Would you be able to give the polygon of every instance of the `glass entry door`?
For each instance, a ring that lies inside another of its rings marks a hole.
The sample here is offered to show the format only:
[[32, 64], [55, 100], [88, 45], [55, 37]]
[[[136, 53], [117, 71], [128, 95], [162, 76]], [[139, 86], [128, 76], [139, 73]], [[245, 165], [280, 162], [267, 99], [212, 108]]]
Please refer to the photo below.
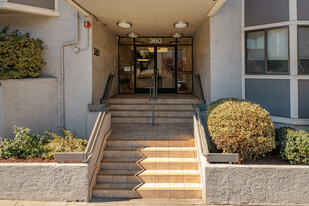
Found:
[[176, 70], [176, 46], [136, 46], [135, 49], [135, 93], [149, 93], [149, 88], [153, 86], [152, 81], [154, 74], [158, 74], [158, 85], [157, 85], [159, 93], [176, 93], [177, 91], [176, 84], [177, 86], [176, 77], [177, 77]]

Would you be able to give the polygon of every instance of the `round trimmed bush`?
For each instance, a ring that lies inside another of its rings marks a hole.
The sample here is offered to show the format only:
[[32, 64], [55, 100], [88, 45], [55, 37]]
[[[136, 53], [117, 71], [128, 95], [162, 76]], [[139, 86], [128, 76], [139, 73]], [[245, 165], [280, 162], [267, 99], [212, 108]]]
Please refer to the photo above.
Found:
[[42, 56], [42, 52], [45, 47], [43, 41], [36, 39], [31, 38], [30, 33], [23, 34], [17, 30], [8, 34], [8, 27], [5, 27], [0, 33], [0, 79], [16, 79], [28, 77], [37, 77], [40, 75], [42, 67], [46, 64], [45, 63]]
[[226, 153], [238, 153], [241, 160], [248, 160], [255, 161], [258, 157], [263, 155], [268, 152], [272, 151], [275, 147], [275, 129], [269, 113], [259, 105], [245, 100], [232, 98], [234, 99], [221, 99], [211, 104], [208, 109], [207, 116], [207, 123], [210, 135], [217, 146], [218, 149], [222, 149]]

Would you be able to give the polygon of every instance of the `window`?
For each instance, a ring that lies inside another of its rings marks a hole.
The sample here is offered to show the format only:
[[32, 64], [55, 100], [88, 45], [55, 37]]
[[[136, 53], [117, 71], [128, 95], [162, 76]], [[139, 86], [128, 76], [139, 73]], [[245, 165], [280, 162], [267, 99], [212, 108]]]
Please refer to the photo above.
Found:
[[304, 27], [298, 27], [298, 74], [301, 75], [305, 74], [309, 74], [309, 27], [302, 26]]
[[273, 28], [269, 29], [255, 31], [251, 31], [246, 33], [246, 74], [289, 74], [289, 41], [288, 28]]

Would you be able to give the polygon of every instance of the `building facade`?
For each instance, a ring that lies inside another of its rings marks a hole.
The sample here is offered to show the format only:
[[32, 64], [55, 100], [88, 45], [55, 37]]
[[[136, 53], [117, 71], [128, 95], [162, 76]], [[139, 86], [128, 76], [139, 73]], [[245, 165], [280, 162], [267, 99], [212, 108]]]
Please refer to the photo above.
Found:
[[64, 127], [77, 133], [79, 137], [87, 138], [92, 130], [93, 116], [88, 110], [88, 104], [100, 104], [109, 74], [115, 75], [111, 91], [112, 94], [126, 94], [149, 93], [150, 76], [158, 74], [159, 93], [191, 94], [196, 92], [194, 75], [199, 74], [207, 104], [218, 99], [230, 97], [244, 98], [260, 104], [271, 113], [274, 123], [294, 126], [307, 129], [309, 124], [309, 68], [307, 61], [309, 50], [308, 38], [309, 30], [309, 17], [306, 11], [309, 7], [307, 0], [198, 0], [193, 2], [184, 0], [142, 2], [138, 1], [62, 0], [47, 0], [43, 1], [31, 0], [0, 0], [0, 28], [9, 25], [11, 30], [18, 29], [44, 41], [47, 47], [43, 54], [46, 63], [39, 78], [31, 79], [1, 81], [0, 92], [0, 136], [12, 136], [11, 122], [29, 127], [35, 131], [42, 132], [46, 130], [59, 130]]

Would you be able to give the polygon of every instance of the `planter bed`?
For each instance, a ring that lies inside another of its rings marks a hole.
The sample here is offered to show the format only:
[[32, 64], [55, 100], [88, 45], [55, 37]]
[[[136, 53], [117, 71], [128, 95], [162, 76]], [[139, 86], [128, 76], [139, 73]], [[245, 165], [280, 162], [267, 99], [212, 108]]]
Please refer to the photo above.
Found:
[[0, 163], [15, 163], [19, 162], [28, 163], [32, 163], [36, 162], [40, 163], [44, 163], [51, 162], [58, 163], [60, 162], [53, 160], [55, 159], [50, 159], [34, 158], [30, 158], [20, 159], [14, 158], [11, 158], [7, 159], [0, 159]]
[[198, 131], [198, 124], [202, 125], [205, 131], [207, 148], [209, 148], [209, 152], [218, 152], [210, 142], [210, 137], [207, 130], [206, 115], [207, 106], [195, 106], [194, 125], [194, 132], [197, 143], [198, 156], [203, 184], [203, 198], [206, 204], [213, 205], [219, 204], [240, 205], [246, 204], [251, 205], [309, 205], [309, 166], [301, 165], [291, 165], [286, 161], [282, 160], [272, 153], [260, 159], [253, 163], [235, 164], [225, 164], [221, 162], [208, 161], [208, 158], [203, 156], [203, 149], [199, 140], [201, 131]]

